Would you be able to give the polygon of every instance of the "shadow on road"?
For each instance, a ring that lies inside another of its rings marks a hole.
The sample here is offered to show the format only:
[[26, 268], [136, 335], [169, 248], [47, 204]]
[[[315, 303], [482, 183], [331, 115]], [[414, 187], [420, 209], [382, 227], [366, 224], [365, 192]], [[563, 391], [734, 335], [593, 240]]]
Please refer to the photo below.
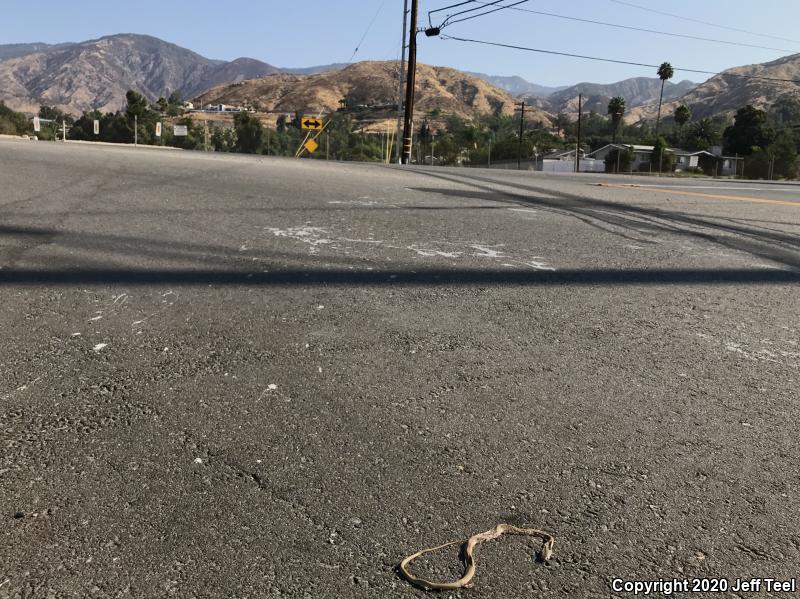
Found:
[[[548, 211], [576, 218], [586, 224], [626, 239], [634, 239], [629, 233], [657, 235], [664, 233], [705, 240], [733, 250], [741, 251], [800, 270], [800, 237], [772, 229], [740, 224], [734, 220], [721, 217], [702, 217], [674, 210], [650, 208], [574, 195], [532, 185], [464, 174], [450, 175], [415, 170], [414, 172], [445, 181], [473, 187], [477, 191], [466, 191], [449, 188], [418, 188], [414, 190], [449, 196], [515, 204]], [[534, 193], [521, 193], [497, 190], [496, 185]], [[641, 243], [647, 239], [635, 238]]]
[[517, 286], [670, 285], [754, 285], [800, 283], [800, 272], [774, 269], [660, 269], [628, 270], [622, 269], [568, 270], [553, 272], [468, 269], [442, 269], [362, 271], [346, 269], [277, 270], [273, 272], [249, 273], [245, 271], [223, 270], [158, 270], [113, 268], [108, 269], [52, 270], [0, 270], [0, 286], [65, 285], [88, 284], [160, 285], [302, 286]]

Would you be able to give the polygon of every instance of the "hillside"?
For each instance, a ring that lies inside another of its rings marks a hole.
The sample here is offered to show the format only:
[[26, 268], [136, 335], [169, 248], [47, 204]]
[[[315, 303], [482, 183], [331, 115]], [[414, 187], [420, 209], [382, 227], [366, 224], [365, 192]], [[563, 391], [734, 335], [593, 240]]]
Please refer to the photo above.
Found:
[[[761, 109], [767, 109], [782, 95], [787, 94], [800, 98], [800, 86], [796, 83], [751, 79], [744, 79], [734, 75], [742, 75], [800, 80], [800, 54], [794, 54], [771, 62], [733, 68], [716, 75], [684, 95], [662, 105], [662, 115], [671, 115], [679, 104], [686, 104], [692, 112], [693, 118], [697, 119], [720, 114], [732, 115], [738, 109], [749, 104]], [[657, 102], [636, 108], [628, 114], [626, 120], [633, 123], [656, 119]]]
[[[651, 103], [658, 100], [662, 82], [657, 78], [637, 77], [610, 84], [604, 84], [582, 83], [557, 91], [546, 98], [548, 109], [552, 112], [578, 113], [578, 96], [583, 93], [583, 110], [606, 114], [609, 100], [613, 97], [618, 96], [625, 98], [627, 107], [630, 108]], [[697, 85], [690, 81], [682, 81], [677, 84], [667, 81], [664, 88], [664, 100], [682, 96]]]
[[470, 72], [467, 73], [479, 78], [494, 86], [504, 90], [515, 96], [528, 96], [538, 98], [545, 98], [554, 93], [566, 88], [566, 86], [556, 87], [549, 87], [530, 82], [519, 76], [504, 76], [490, 75], [482, 73]]
[[[343, 98], [348, 97], [352, 104], [396, 104], [398, 66], [397, 62], [366, 61], [351, 65], [341, 70], [308, 76], [286, 75], [273, 75], [237, 84], [220, 86], [203, 94], [203, 103], [220, 103], [236, 105], [259, 103], [264, 110], [292, 113], [297, 110], [310, 113], [337, 111]], [[508, 115], [513, 114], [515, 100], [513, 96], [475, 77], [454, 69], [419, 64], [417, 75], [416, 109], [419, 118], [435, 109], [444, 114], [454, 114], [464, 117], [497, 112]], [[540, 110], [532, 109], [529, 118], [550, 124], [550, 115]]]
[[65, 46], [52, 48], [0, 62], [0, 88], [3, 100], [13, 108], [25, 111], [36, 111], [40, 103], [51, 104], [75, 114], [95, 107], [103, 110], [117, 110], [123, 106], [126, 91], [133, 87], [152, 99], [185, 88], [192, 89], [220, 65], [189, 50], [149, 36], [122, 34]]
[[[114, 111], [123, 107], [127, 90], [136, 89], [152, 101], [176, 91], [184, 97], [191, 97], [214, 86], [282, 72], [278, 67], [250, 58], [240, 58], [229, 62], [212, 60], [186, 49], [150, 36], [131, 34], [119, 34], [79, 43], [51, 45], [38, 43], [0, 45], [0, 99], [13, 109], [29, 112], [37, 111], [40, 104], [49, 104], [76, 115], [93, 108], [105, 111]], [[309, 67], [310, 71], [332, 69], [338, 64], [319, 67]]]

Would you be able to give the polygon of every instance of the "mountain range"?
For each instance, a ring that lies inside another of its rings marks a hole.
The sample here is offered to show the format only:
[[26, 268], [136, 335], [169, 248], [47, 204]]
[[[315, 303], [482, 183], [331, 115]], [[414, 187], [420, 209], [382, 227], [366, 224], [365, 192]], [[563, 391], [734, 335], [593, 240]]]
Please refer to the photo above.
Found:
[[[74, 114], [94, 108], [110, 112], [124, 107], [126, 90], [134, 88], [151, 100], [176, 92], [184, 98], [203, 97], [204, 104], [216, 101], [233, 104], [257, 102], [270, 109], [291, 112], [298, 110], [336, 110], [342, 97], [362, 98], [364, 104], [396, 102], [397, 63], [368, 61], [351, 65], [337, 64], [287, 69], [245, 56], [231, 61], [214, 60], [151, 36], [132, 34], [118, 34], [78, 43], [51, 44], [39, 43], [0, 45], [0, 97], [10, 108], [32, 113], [42, 104], [52, 105]], [[491, 112], [512, 113], [515, 100], [523, 98], [531, 105], [531, 117], [547, 123], [556, 112], [576, 113], [578, 94], [583, 94], [584, 110], [605, 114], [609, 98], [622, 95], [627, 101], [626, 122], [654, 120], [661, 84], [659, 78], [637, 77], [610, 84], [581, 83], [566, 87], [547, 87], [526, 81], [520, 77], [467, 73], [450, 68], [419, 65], [417, 99], [421, 110], [437, 110], [462, 115]], [[689, 81], [665, 83], [662, 114], [671, 115], [677, 105], [687, 104], [695, 117], [729, 114], [748, 103], [764, 109], [784, 94], [800, 96], [799, 84], [773, 79], [800, 80], [800, 53], [767, 63], [732, 68], [699, 85]]]
[[151, 36], [132, 34], [119, 34], [83, 42], [52, 45], [39, 43], [0, 45], [0, 99], [12, 108], [34, 113], [42, 102], [75, 114], [95, 108], [105, 111], [113, 111], [124, 107], [126, 90], [136, 89], [152, 100], [176, 92], [186, 99], [217, 85], [286, 72], [315, 73], [341, 68], [342, 65], [328, 65], [297, 69], [282, 69], [252, 58], [241, 58], [231, 61], [212, 60], [186, 49]]

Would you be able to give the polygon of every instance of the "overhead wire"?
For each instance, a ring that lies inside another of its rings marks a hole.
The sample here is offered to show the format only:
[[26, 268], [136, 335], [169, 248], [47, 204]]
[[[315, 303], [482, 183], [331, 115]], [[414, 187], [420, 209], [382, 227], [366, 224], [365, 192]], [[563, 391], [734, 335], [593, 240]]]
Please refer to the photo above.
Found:
[[[527, 2], [530, 0], [519, 0], [509, 5], [497, 6], [502, 3], [511, 0], [496, 0], [489, 2], [478, 2], [478, 0], [470, 0], [455, 4], [428, 12], [429, 24], [433, 28], [431, 16], [436, 13], [463, 6], [470, 4], [477, 4], [480, 5], [447, 15], [439, 26], [440, 29], [454, 23], [465, 21], [519, 5]], [[491, 6], [496, 6], [497, 8], [452, 21], [453, 18], [465, 14], [486, 8]]]
[[[745, 43], [704, 37], [650, 29], [582, 18], [541, 11], [525, 8], [520, 8], [513, 6], [507, 6], [516, 11], [573, 21], [616, 28], [673, 37], [702, 41], [720, 44], [769, 50], [787, 53], [796, 53], [798, 50], [792, 50]], [[480, 2], [486, 6], [490, 5]]]
[[377, 18], [384, 7], [387, 1], [388, 0], [383, 0], [378, 9], [369, 23], [361, 38], [348, 61], [349, 64], [359, 51], [361, 45], [364, 41], [369, 32], [377, 19]]
[[608, 0], [611, 2], [618, 4], [661, 15], [714, 27], [746, 34], [761, 37], [796, 43], [800, 43], [799, 40], [761, 33], [739, 28], [732, 27], [681, 15], [671, 13], [621, 0]]
[[[511, 4], [502, 6], [480, 13], [459, 19], [455, 20], [447, 20], [443, 23], [442, 27], [465, 21], [490, 14], [502, 10], [516, 7], [517, 5], [525, 3], [530, 0], [520, 0]], [[489, 6], [490, 4], [484, 5]]]
[[[541, 49], [527, 47], [489, 41], [472, 39], [446, 35], [441, 35], [442, 39], [520, 50], [525, 51], [569, 57], [595, 61], [658, 69], [658, 65], [613, 59], [584, 55]], [[710, 75], [718, 75], [746, 79], [771, 81], [800, 84], [800, 80], [796, 79], [788, 79], [773, 77], [727, 73], [719, 73], [714, 71], [688, 68], [677, 67], [673, 66], [673, 70], [677, 71]]]
[[[458, 7], [476, 3], [478, 0], [468, 0], [461, 2], [430, 11], [428, 11], [429, 26], [433, 27], [431, 16], [436, 13], [445, 11], [454, 8], [458, 8]], [[497, 3], [503, 0], [497, 0], [496, 4]]]

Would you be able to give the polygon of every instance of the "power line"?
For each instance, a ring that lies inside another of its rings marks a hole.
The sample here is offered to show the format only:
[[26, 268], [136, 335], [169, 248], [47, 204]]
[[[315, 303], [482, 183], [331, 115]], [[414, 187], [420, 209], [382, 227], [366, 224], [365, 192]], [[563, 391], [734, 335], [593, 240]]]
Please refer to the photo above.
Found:
[[685, 16], [666, 12], [632, 3], [621, 0], [609, 0], [614, 3], [658, 14], [718, 28], [761, 37], [796, 43], [800, 43], [800, 40], [760, 33], [743, 29], [722, 25]]
[[604, 26], [622, 29], [649, 33], [661, 35], [702, 41], [721, 44], [744, 47], [769, 50], [787, 53], [794, 53], [798, 51], [738, 42], [703, 37], [655, 30], [587, 19], [528, 9], [509, 6], [512, 10], [562, 19]]
[[[429, 21], [429, 25], [433, 28], [431, 17], [431, 15], [436, 13], [466, 5], [476, 3], [476, 0], [467, 0], [462, 2], [437, 9], [428, 12]], [[461, 12], [466, 12], [465, 10]], [[499, 2], [500, 0], [496, 0]]]
[[348, 63], [351, 63], [353, 59], [359, 50], [361, 45], [364, 41], [380, 13], [385, 5], [387, 0], [384, 0], [381, 4], [370, 22], [352, 54]]
[[[644, 67], [658, 69], [660, 65], [642, 63], [612, 59], [576, 54], [533, 48], [519, 46], [501, 43], [442, 35], [441, 38], [464, 42], [533, 52], [577, 58], [588, 60]], [[800, 80], [750, 75], [746, 75], [730, 73], [720, 73], [713, 71], [686, 68], [672, 67], [676, 71], [712, 75], [719, 75], [744, 79], [761, 80], [800, 84]]]
[[[512, 4], [501, 6], [487, 11], [466, 17], [452, 21], [451, 22], [450, 17], [444, 22], [440, 28], [446, 26], [476, 18], [482, 16], [486, 15], [506, 9], [515, 7], [516, 6], [527, 2], [530, 0], [520, 0]], [[492, 4], [487, 4], [483, 6], [488, 6]], [[468, 10], [463, 12], [469, 12]], [[458, 16], [457, 14], [452, 16]]]
[[447, 15], [444, 20], [439, 26], [438, 29], [444, 28], [445, 26], [483, 16], [528, 2], [530, 0], [519, 0], [511, 4], [500, 6], [496, 8], [453, 21], [452, 18], [465, 14], [486, 8], [491, 6], [495, 6], [510, 0], [495, 0], [491, 2], [478, 2], [478, 0], [469, 0], [466, 2], [462, 2], [428, 12], [429, 21], [429, 25], [433, 28], [431, 17], [432, 14], [459, 7], [469, 4], [478, 4], [478, 6]]

